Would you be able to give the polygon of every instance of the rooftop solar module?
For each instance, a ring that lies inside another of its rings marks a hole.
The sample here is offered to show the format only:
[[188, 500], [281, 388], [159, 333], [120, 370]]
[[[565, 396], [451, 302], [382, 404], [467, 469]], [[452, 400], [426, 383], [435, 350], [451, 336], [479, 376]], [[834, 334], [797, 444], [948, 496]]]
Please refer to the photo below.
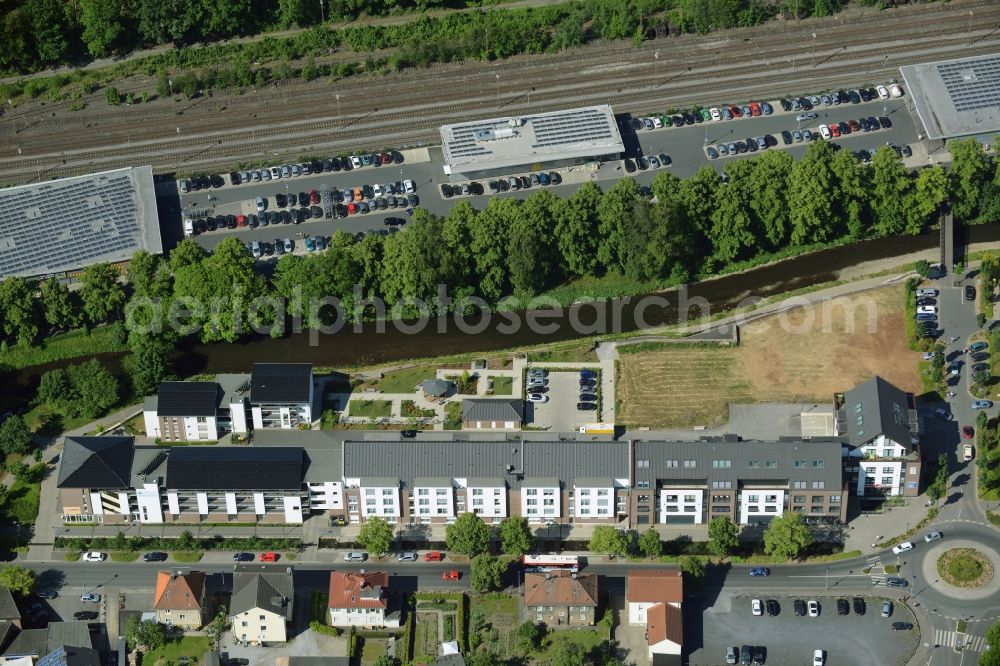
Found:
[[138, 250], [143, 249], [156, 254], [163, 253], [151, 166], [133, 167], [15, 187], [0, 190], [0, 278], [12, 275], [29, 277], [42, 276], [80, 269], [95, 263], [127, 261]]
[[983, 56], [906, 66], [900, 69], [928, 139], [945, 139], [954, 137], [990, 134], [1000, 130], [1000, 53]]

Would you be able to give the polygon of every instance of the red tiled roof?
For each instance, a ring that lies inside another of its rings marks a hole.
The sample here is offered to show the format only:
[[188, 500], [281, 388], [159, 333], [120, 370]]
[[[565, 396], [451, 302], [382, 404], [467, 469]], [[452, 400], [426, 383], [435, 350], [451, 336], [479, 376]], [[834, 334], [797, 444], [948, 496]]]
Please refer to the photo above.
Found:
[[573, 574], [567, 571], [545, 573], [526, 573], [525, 580], [524, 602], [526, 606], [597, 606], [597, 576], [593, 574]]
[[680, 569], [665, 569], [631, 570], [627, 573], [627, 592], [626, 597], [628, 602], [671, 603], [681, 603], [683, 598], [683, 579]]
[[386, 608], [385, 591], [388, 585], [389, 578], [388, 573], [382, 572], [354, 573], [331, 572], [330, 576], [329, 597], [328, 607], [353, 609], [366, 608]]
[[158, 571], [153, 606], [154, 610], [200, 610], [205, 584], [205, 573], [195, 572], [183, 575], [174, 575], [167, 571]]
[[648, 645], [653, 646], [665, 640], [669, 640], [678, 645], [683, 645], [683, 622], [681, 609], [667, 604], [661, 603], [651, 607], [647, 611], [647, 628], [646, 633]]

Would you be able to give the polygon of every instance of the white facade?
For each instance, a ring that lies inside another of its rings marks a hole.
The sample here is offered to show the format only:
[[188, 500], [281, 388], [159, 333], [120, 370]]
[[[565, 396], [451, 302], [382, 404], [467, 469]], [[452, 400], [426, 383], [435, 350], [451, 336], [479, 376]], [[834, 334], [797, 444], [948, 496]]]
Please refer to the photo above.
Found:
[[144, 410], [143, 414], [144, 422], [144, 429], [147, 437], [160, 438], [160, 432], [158, 415], [156, 410]]
[[318, 511], [335, 510], [339, 510], [343, 509], [343, 489], [342, 484], [338, 481], [329, 481], [325, 482], [312, 482], [307, 484], [309, 493], [310, 509]]
[[[629, 602], [628, 607], [628, 621], [630, 625], [641, 626], [645, 626], [647, 621], [647, 613], [648, 609], [663, 602]], [[682, 608], [678, 602], [668, 604], [677, 608]]]
[[418, 520], [422, 522], [428, 522], [433, 518], [443, 518], [451, 520], [455, 518], [455, 504], [454, 489], [450, 485], [446, 487], [414, 487], [410, 499], [412, 506], [410, 514], [412, 520]]
[[906, 463], [900, 460], [892, 461], [866, 460], [859, 463], [860, 470], [858, 475], [857, 494], [861, 496], [865, 495], [865, 485], [873, 485], [886, 495], [899, 495], [901, 491], [902, 477], [905, 469]]
[[878, 437], [857, 448], [852, 451], [853, 456], [884, 458], [901, 458], [907, 455], [907, 450], [899, 444], [883, 435], [879, 435]]
[[561, 518], [561, 495], [559, 487], [541, 487], [524, 485], [520, 491], [521, 515], [527, 518], [532, 523], [544, 522]]
[[157, 484], [144, 484], [142, 488], [136, 488], [136, 498], [139, 522], [143, 523], [156, 524], [163, 524], [162, 502]]
[[376, 516], [386, 519], [389, 523], [396, 523], [401, 515], [401, 500], [399, 486], [367, 486], [359, 487], [360, 507], [349, 501], [349, 510], [352, 522], [359, 522], [355, 519], [360, 515], [367, 517]]
[[692, 516], [694, 524], [701, 524], [703, 520], [703, 510], [705, 493], [703, 489], [697, 488], [683, 487], [685, 488], [661, 488], [659, 492], [659, 523], [678, 522], [680, 517]]
[[737, 522], [741, 524], [748, 524], [763, 516], [775, 518], [784, 512], [785, 497], [786, 493], [783, 489], [769, 488], [745, 488], [740, 494]]
[[329, 608], [330, 625], [335, 626], [344, 626], [371, 627], [382, 626], [399, 627], [398, 619], [393, 620], [387, 624], [385, 616], [385, 610], [381, 608], [361, 609]]
[[284, 519], [287, 524], [303, 524], [303, 515], [301, 498], [297, 496], [283, 496]]
[[[292, 406], [284, 406], [262, 407], [254, 404], [251, 408], [252, 420], [255, 428], [265, 428], [263, 412], [266, 410], [274, 413], [273, 418], [278, 425], [272, 427], [287, 429], [295, 428], [300, 424], [311, 424], [311, 409], [309, 404], [301, 404]], [[234, 421], [234, 431], [237, 429]]]
[[258, 643], [268, 644], [285, 642], [287, 637], [285, 620], [284, 616], [265, 609], [254, 608], [232, 617], [232, 634], [243, 641], [253, 644]]
[[232, 433], [244, 434], [248, 432], [246, 416], [246, 410], [244, 402], [240, 400], [229, 405], [231, 420]]
[[484, 519], [493, 519], [492, 522], [496, 522], [508, 516], [507, 495], [506, 488], [494, 487], [469, 487], [466, 491], [466, 511], [470, 511]]
[[613, 518], [615, 514], [615, 492], [612, 486], [605, 487], [574, 487], [574, 504], [572, 508], [572, 513], [575, 518], [586, 519], [602, 519]]

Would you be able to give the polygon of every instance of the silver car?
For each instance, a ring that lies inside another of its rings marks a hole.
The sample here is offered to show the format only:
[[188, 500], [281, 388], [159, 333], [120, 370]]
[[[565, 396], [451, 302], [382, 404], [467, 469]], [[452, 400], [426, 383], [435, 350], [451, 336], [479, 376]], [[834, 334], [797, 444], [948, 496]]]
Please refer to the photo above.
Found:
[[925, 542], [930, 542], [942, 539], [944, 535], [939, 531], [932, 531], [924, 536]]
[[410, 562], [417, 561], [418, 555], [416, 551], [408, 551], [399, 553], [396, 557], [396, 561], [401, 562]]
[[367, 560], [367, 553], [359, 551], [352, 551], [345, 553], [344, 558], [344, 562], [363, 562]]

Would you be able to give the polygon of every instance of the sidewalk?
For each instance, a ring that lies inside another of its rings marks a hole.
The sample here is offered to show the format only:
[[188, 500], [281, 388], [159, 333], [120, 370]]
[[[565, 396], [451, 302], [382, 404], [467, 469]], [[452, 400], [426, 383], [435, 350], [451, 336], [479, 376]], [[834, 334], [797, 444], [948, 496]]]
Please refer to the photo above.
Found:
[[905, 506], [893, 507], [886, 506], [883, 514], [860, 515], [854, 518], [845, 529], [844, 551], [858, 550], [865, 554], [879, 552], [884, 549], [873, 547], [874, 544], [902, 535], [925, 518], [930, 508], [926, 494], [918, 497], [906, 498]]

